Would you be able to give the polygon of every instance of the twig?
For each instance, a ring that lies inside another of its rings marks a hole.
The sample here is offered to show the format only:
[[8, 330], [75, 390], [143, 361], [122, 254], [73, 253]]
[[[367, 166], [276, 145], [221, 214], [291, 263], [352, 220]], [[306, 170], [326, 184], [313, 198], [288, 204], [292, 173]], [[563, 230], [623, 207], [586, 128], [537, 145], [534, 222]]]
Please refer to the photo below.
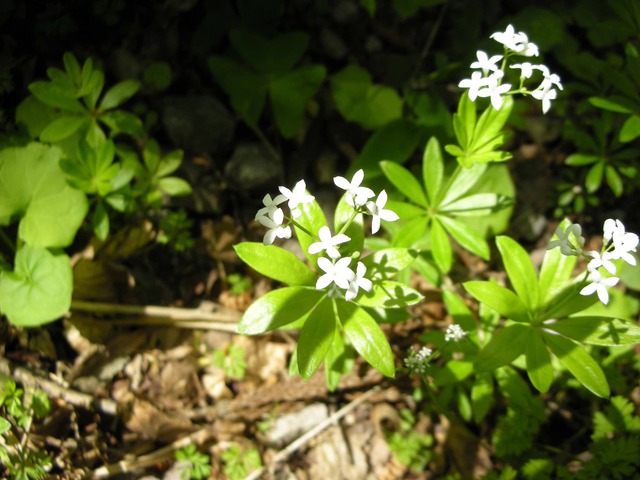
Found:
[[[273, 457], [271, 468], [275, 467], [275, 465], [284, 461], [297, 450], [303, 446], [320, 433], [332, 425], [335, 425], [341, 419], [372, 396], [375, 392], [379, 390], [379, 386], [375, 386], [356, 399], [351, 402], [317, 425], [295, 440]], [[260, 469], [256, 470], [247, 476], [244, 480], [258, 480], [265, 471], [265, 467], [261, 467]]]

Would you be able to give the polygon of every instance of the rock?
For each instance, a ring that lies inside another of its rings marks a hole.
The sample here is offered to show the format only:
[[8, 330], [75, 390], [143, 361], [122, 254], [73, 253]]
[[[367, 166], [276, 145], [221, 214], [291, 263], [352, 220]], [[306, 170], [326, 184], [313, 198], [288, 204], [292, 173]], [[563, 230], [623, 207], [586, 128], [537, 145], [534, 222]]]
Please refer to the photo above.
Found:
[[317, 403], [308, 406], [297, 412], [278, 417], [273, 423], [272, 428], [268, 431], [266, 440], [269, 445], [276, 448], [280, 448], [289, 443], [320, 423], [328, 418], [329, 413], [328, 408], [325, 404]]
[[263, 190], [273, 190], [273, 186], [278, 184], [279, 179], [282, 178], [282, 170], [281, 166], [266, 150], [261, 144], [253, 143], [243, 143], [238, 145], [225, 168], [225, 175], [229, 184], [235, 188], [242, 191]]
[[213, 153], [218, 152], [230, 144], [233, 138], [236, 124], [236, 120], [223, 105], [215, 97], [208, 95], [167, 96], [162, 102], [162, 120], [166, 133], [175, 146], [196, 154]]

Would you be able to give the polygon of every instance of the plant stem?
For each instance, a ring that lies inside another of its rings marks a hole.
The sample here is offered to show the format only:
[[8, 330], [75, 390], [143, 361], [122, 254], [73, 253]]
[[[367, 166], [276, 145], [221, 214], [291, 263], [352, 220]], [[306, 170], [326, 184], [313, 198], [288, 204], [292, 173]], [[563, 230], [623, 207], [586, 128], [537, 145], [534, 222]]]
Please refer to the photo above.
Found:
[[346, 223], [342, 226], [340, 230], [337, 234], [343, 234], [355, 219], [360, 212], [359, 211], [354, 209], [354, 211], [352, 215]]
[[289, 218], [289, 220], [294, 226], [302, 231], [311, 237], [316, 239], [320, 238], [316, 235], [312, 234], [309, 230], [301, 225], [296, 221], [292, 218]]
[[0, 240], [2, 240], [14, 253], [16, 250], [16, 246], [7, 235], [2, 228], [1, 230], [0, 228]]

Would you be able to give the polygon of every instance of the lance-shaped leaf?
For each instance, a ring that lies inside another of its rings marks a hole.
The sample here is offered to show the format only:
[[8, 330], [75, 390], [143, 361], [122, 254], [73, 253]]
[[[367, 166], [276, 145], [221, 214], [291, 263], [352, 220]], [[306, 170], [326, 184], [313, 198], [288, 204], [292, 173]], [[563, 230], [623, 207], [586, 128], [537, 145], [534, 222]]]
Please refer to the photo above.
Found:
[[488, 260], [490, 256], [490, 252], [489, 247], [485, 239], [470, 227], [462, 222], [446, 216], [440, 215], [438, 219], [451, 236], [461, 245], [466, 249], [486, 260]]
[[467, 91], [460, 98], [457, 111], [454, 115], [453, 118], [454, 131], [458, 142], [461, 147], [466, 150], [471, 144], [476, 123], [476, 106], [468, 97]]
[[341, 335], [337, 333], [334, 335], [333, 340], [325, 358], [325, 374], [327, 386], [330, 391], [334, 391], [338, 386], [341, 377], [352, 371], [355, 361], [355, 351], [350, 346], [345, 344]]
[[476, 164], [468, 168], [458, 167], [449, 179], [445, 188], [444, 196], [440, 204], [443, 207], [451, 203], [461, 197], [468, 194], [469, 190], [479, 181], [485, 171], [489, 167], [485, 164]]
[[503, 263], [510, 281], [515, 291], [526, 307], [530, 310], [534, 310], [538, 308], [539, 302], [539, 288], [537, 275], [534, 267], [526, 251], [519, 243], [509, 237], [503, 236], [499, 236], [496, 240], [497, 245], [502, 257]]
[[305, 287], [294, 286], [274, 290], [257, 299], [246, 311], [237, 327], [238, 333], [250, 335], [261, 334], [287, 325], [299, 319], [310, 312], [325, 294], [325, 292]]
[[387, 178], [399, 191], [413, 202], [424, 207], [428, 207], [429, 205], [423, 189], [415, 177], [404, 167], [394, 162], [386, 161], [380, 162], [380, 166], [384, 174]]
[[433, 380], [434, 384], [441, 387], [458, 383], [469, 377], [473, 372], [473, 363], [466, 360], [449, 360], [443, 367], [436, 370], [433, 375]]
[[541, 392], [547, 392], [550, 387], [553, 380], [553, 369], [550, 355], [543, 341], [538, 332], [533, 332], [526, 347], [525, 356], [526, 354], [527, 371], [529, 378], [536, 389]]
[[291, 252], [279, 247], [273, 246], [265, 246], [261, 243], [255, 242], [243, 242], [234, 246], [234, 248], [239, 257], [252, 268], [263, 275], [281, 282], [291, 285], [314, 285], [316, 280], [316, 275], [301, 261]]
[[332, 299], [325, 297], [311, 312], [308, 316], [300, 332], [297, 349], [297, 358], [298, 370], [301, 376], [304, 380], [308, 380], [317, 370], [325, 358], [334, 338], [336, 331], [336, 321]]
[[[419, 240], [425, 236], [425, 232], [430, 222], [428, 215], [423, 215], [412, 218], [401, 227], [396, 233], [393, 238], [393, 247], [402, 247], [407, 248], [416, 244]], [[389, 208], [396, 212], [401, 218], [406, 219], [406, 217], [389, 206]]]
[[344, 334], [355, 349], [363, 358], [384, 375], [389, 377], [393, 377], [395, 373], [395, 368], [392, 351], [384, 333], [380, 327], [372, 317], [363, 309], [354, 304], [340, 300], [336, 300], [336, 305], [340, 321], [343, 327]]
[[479, 118], [475, 127], [471, 149], [475, 152], [484, 152], [493, 150], [501, 145], [504, 141], [504, 126], [513, 108], [513, 99], [510, 95], [503, 97], [503, 105], [498, 111], [492, 107], [488, 107]]
[[130, 79], [118, 83], [110, 88], [105, 94], [100, 103], [99, 110], [104, 111], [115, 108], [121, 105], [134, 95], [136, 94], [140, 87], [140, 82], [136, 80]]
[[72, 271], [69, 258], [65, 253], [53, 253], [47, 249], [35, 247], [26, 244], [16, 253], [14, 271], [4, 271], [0, 273], [0, 310], [13, 324], [23, 327], [29, 327], [38, 326], [55, 320], [64, 314], [69, 309], [73, 284]]
[[640, 327], [632, 322], [617, 318], [613, 318], [598, 316], [577, 316], [568, 318], [561, 319], [552, 323], [545, 324], [546, 327], [576, 341], [593, 345], [612, 346], [628, 345], [640, 343]]
[[476, 374], [475, 380], [471, 390], [471, 398], [474, 420], [478, 423], [483, 420], [495, 402], [493, 379], [491, 374], [485, 372]]
[[394, 276], [407, 267], [413, 262], [417, 255], [417, 251], [404, 248], [386, 248], [375, 252], [362, 259], [362, 263], [367, 267], [367, 278], [373, 279], [378, 278], [389, 278]]
[[40, 139], [44, 142], [54, 143], [65, 139], [76, 133], [79, 129], [85, 125], [88, 126], [91, 120], [87, 115], [76, 115], [70, 114], [68, 115], [64, 115], [50, 123], [40, 134]]
[[440, 222], [438, 217], [431, 222], [431, 243], [433, 256], [436, 263], [442, 272], [445, 273], [449, 272], [453, 263], [453, 251], [449, 237], [445, 229]]
[[437, 138], [431, 137], [426, 146], [423, 155], [422, 171], [423, 175], [423, 180], [430, 205], [438, 205], [439, 195], [442, 189], [442, 184], [444, 173], [444, 165], [441, 148]]
[[375, 282], [371, 291], [369, 292], [362, 291], [354, 301], [361, 306], [375, 308], [403, 308], [417, 303], [423, 299], [423, 296], [415, 290], [399, 282], [388, 280], [384, 280], [379, 282]]
[[477, 372], [489, 372], [510, 363], [526, 351], [526, 348], [530, 338], [534, 333], [532, 327], [516, 323], [507, 326], [496, 333], [485, 347], [480, 352], [476, 358], [474, 365]]
[[560, 361], [576, 378], [582, 384], [589, 390], [597, 396], [605, 398], [610, 395], [610, 389], [605, 375], [598, 363], [579, 345], [568, 339], [559, 335], [544, 332], [544, 339], [545, 342]]
[[598, 297], [595, 295], [586, 296], [578, 294], [583, 285], [577, 284], [570, 284], [547, 303], [542, 314], [542, 318], [547, 319], [555, 319], [567, 317], [571, 315], [586, 309], [598, 301]]
[[440, 212], [458, 216], [486, 216], [508, 205], [506, 197], [493, 193], [480, 193], [462, 197], [440, 208]]
[[526, 323], [530, 322], [529, 311], [517, 295], [511, 290], [488, 281], [468, 281], [463, 284], [464, 288], [476, 299], [499, 313], [503, 317], [516, 321]]
[[[560, 248], [553, 248], [546, 251], [542, 263], [539, 278], [540, 303], [545, 305], [565, 287], [571, 276], [577, 260], [577, 256], [562, 254]], [[566, 220], [559, 225], [564, 231], [570, 222]], [[554, 235], [551, 240], [557, 240], [557, 236]]]

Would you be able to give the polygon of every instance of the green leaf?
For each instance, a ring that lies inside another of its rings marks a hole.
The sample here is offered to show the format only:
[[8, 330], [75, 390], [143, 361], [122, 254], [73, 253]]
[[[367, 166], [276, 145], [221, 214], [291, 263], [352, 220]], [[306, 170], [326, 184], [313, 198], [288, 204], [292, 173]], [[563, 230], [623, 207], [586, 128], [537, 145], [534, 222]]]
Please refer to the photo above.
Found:
[[317, 303], [325, 296], [325, 292], [299, 286], [294, 286], [273, 290], [257, 299], [245, 312], [237, 328], [239, 334], [252, 335], [260, 334], [283, 327], [309, 314]]
[[372, 290], [368, 292], [361, 290], [354, 302], [363, 307], [378, 308], [401, 308], [416, 304], [422, 300], [423, 296], [415, 290], [399, 282], [388, 280], [384, 280], [374, 283]]
[[463, 283], [463, 287], [476, 299], [499, 313], [503, 317], [519, 322], [530, 323], [529, 311], [520, 298], [512, 291], [506, 288], [487, 281], [468, 281]]
[[343, 328], [344, 334], [356, 350], [369, 363], [387, 377], [393, 377], [395, 373], [395, 368], [392, 350], [384, 333], [374, 319], [363, 309], [354, 304], [339, 300], [335, 301], [339, 318]]
[[285, 138], [290, 138], [299, 132], [303, 125], [305, 107], [307, 103], [316, 93], [320, 87], [326, 75], [326, 70], [324, 66], [310, 66], [302, 67], [271, 81], [269, 88], [269, 92], [275, 119], [279, 129]]
[[478, 193], [462, 197], [447, 204], [440, 207], [439, 212], [459, 216], [487, 216], [504, 207], [500, 206], [505, 203], [505, 198], [501, 195], [493, 193]]
[[40, 139], [45, 142], [54, 143], [69, 137], [78, 131], [83, 125], [88, 124], [88, 118], [84, 116], [66, 115], [51, 122], [40, 134]]
[[29, 87], [29, 91], [40, 101], [50, 106], [71, 112], [80, 113], [86, 112], [83, 106], [75, 97], [71, 91], [51, 82], [43, 81], [38, 81], [30, 84]]
[[463, 330], [470, 332], [476, 330], [476, 326], [473, 314], [462, 298], [450, 290], [442, 289], [442, 298], [446, 308], [447, 313], [452, 316], [455, 322], [461, 326]]
[[[539, 286], [540, 303], [545, 305], [565, 287], [571, 276], [577, 260], [576, 256], [563, 255], [558, 247], [546, 250], [542, 263], [538, 282]], [[564, 230], [570, 222], [565, 220], [558, 225]], [[555, 233], [551, 240], [557, 240]]]
[[54, 253], [46, 249], [24, 244], [20, 250], [16, 253], [14, 271], [0, 271], [0, 310], [14, 324], [21, 327], [28, 327], [39, 326], [55, 320], [67, 312], [70, 306], [73, 283], [71, 264], [68, 256], [63, 253]]
[[64, 174], [58, 165], [63, 151], [54, 147], [50, 147], [37, 143], [31, 143], [23, 147], [11, 147], [0, 150], [0, 218], [21, 217], [18, 233], [21, 239], [35, 247], [62, 247], [70, 245], [83, 221], [88, 209], [87, 199], [83, 193], [70, 187], [66, 182]]
[[490, 251], [489, 246], [485, 239], [477, 233], [469, 226], [459, 221], [452, 218], [441, 215], [437, 216], [438, 220], [452, 237], [467, 250], [477, 255], [486, 260], [488, 260], [490, 256]]
[[367, 268], [367, 278], [374, 279], [380, 279], [391, 278], [409, 266], [413, 262], [417, 255], [417, 251], [404, 248], [386, 248], [377, 251], [363, 258], [362, 262]]
[[188, 182], [183, 179], [176, 177], [166, 177], [158, 180], [157, 184], [160, 189], [167, 194], [171, 196], [182, 196], [190, 194], [192, 191], [191, 187]]
[[589, 193], [593, 193], [599, 189], [602, 183], [605, 163], [600, 161], [592, 166], [589, 170], [586, 176], [585, 180], [585, 184], [586, 188]]
[[287, 284], [292, 285], [304, 285], [311, 286], [315, 285], [316, 279], [316, 275], [301, 261], [291, 252], [279, 247], [273, 246], [264, 246], [263, 244], [255, 242], [243, 242], [234, 246], [235, 251], [242, 261], [261, 274]]
[[428, 142], [424, 151], [422, 164], [423, 172], [423, 180], [430, 205], [437, 205], [439, 198], [439, 194], [442, 189], [442, 185], [444, 173], [444, 165], [441, 148], [437, 138], [431, 137]]
[[527, 371], [529, 378], [536, 389], [541, 392], [547, 392], [550, 387], [553, 380], [553, 369], [550, 355], [546, 348], [545, 344], [539, 334], [536, 332], [530, 336], [525, 352], [527, 365]]
[[[411, 247], [424, 237], [429, 223], [429, 217], [423, 215], [418, 217], [413, 218], [410, 220], [397, 230], [393, 237], [393, 246], [405, 248]], [[388, 205], [391, 210], [394, 211], [392, 207]], [[406, 218], [401, 215], [396, 211], [400, 215], [401, 218]]]
[[563, 318], [584, 310], [597, 302], [599, 298], [595, 295], [586, 296], [578, 294], [583, 285], [578, 284], [571, 284], [563, 289], [546, 304], [541, 318], [548, 319], [554, 319]]
[[104, 241], [108, 236], [110, 227], [109, 218], [108, 214], [103, 202], [98, 202], [94, 211], [91, 218], [92, 228], [96, 237], [100, 240]]
[[300, 59], [308, 47], [309, 37], [305, 32], [291, 32], [277, 35], [272, 39], [268, 39], [251, 30], [243, 29], [234, 29], [230, 34], [230, 40], [234, 47], [249, 64], [258, 71], [273, 76], [282, 75], [291, 70]]
[[472, 408], [475, 422], [480, 423], [485, 417], [495, 402], [493, 381], [491, 373], [478, 373], [476, 375], [474, 383], [471, 389], [471, 396]]
[[300, 332], [297, 348], [297, 360], [299, 373], [304, 380], [308, 380], [318, 369], [325, 357], [332, 343], [336, 330], [336, 321], [332, 299], [325, 297], [313, 310], [307, 318]]
[[294, 225], [294, 229], [301, 248], [310, 264], [315, 267], [317, 264], [317, 258], [323, 254], [321, 253], [313, 255], [308, 253], [308, 249], [311, 244], [319, 240], [318, 233], [323, 226], [328, 226], [324, 213], [316, 200], [300, 204], [298, 207], [302, 213], [300, 217], [296, 219], [297, 223], [310, 232], [313, 237], [301, 229]]
[[632, 322], [617, 318], [612, 318], [600, 316], [577, 316], [558, 320], [552, 323], [545, 323], [545, 327], [549, 329], [557, 332], [573, 340], [580, 342], [594, 345], [609, 346], [615, 346], [636, 344], [640, 343], [640, 327]]
[[235, 62], [225, 57], [215, 55], [210, 57], [208, 62], [209, 68], [215, 79], [221, 86], [229, 96], [234, 109], [239, 112], [245, 122], [251, 126], [255, 126], [263, 110], [265, 98], [267, 91], [267, 84], [264, 78], [255, 74], [240, 66]]
[[351, 372], [353, 368], [355, 353], [352, 348], [346, 346], [340, 334], [335, 334], [331, 345], [325, 357], [325, 373], [327, 386], [330, 391], [334, 391], [338, 386], [341, 377]]
[[111, 130], [110, 137], [114, 137], [121, 133], [127, 134], [136, 137], [143, 138], [147, 136], [141, 119], [131, 112], [120, 110], [112, 110], [99, 115], [98, 119], [103, 123]]
[[386, 161], [380, 162], [380, 166], [384, 174], [387, 178], [398, 190], [402, 194], [415, 203], [424, 207], [428, 207], [429, 205], [423, 189], [414, 176], [404, 167], [394, 162]]
[[624, 189], [623, 182], [620, 176], [613, 166], [607, 165], [605, 168], [605, 176], [607, 183], [616, 197], [620, 197], [622, 194]]
[[605, 376], [602, 370], [598, 364], [582, 347], [570, 340], [555, 334], [544, 333], [544, 340], [554, 354], [576, 379], [589, 390], [596, 395], [600, 397], [607, 398], [610, 394], [609, 386]]
[[499, 110], [495, 110], [492, 106], [487, 107], [479, 119], [475, 127], [472, 141], [469, 149], [475, 153], [492, 151], [504, 144], [505, 136], [504, 126], [510, 115], [513, 108], [513, 99], [510, 95], [503, 97], [503, 105]]
[[121, 105], [137, 93], [140, 87], [140, 82], [136, 80], [130, 79], [118, 83], [111, 87], [105, 94], [100, 103], [99, 108], [100, 111], [105, 111], [113, 109]]
[[433, 256], [436, 263], [442, 272], [445, 273], [449, 272], [453, 263], [453, 252], [449, 237], [445, 229], [439, 221], [439, 218], [435, 218], [431, 224], [431, 243]]
[[175, 150], [168, 153], [161, 159], [159, 164], [157, 168], [156, 177], [164, 177], [176, 171], [179, 167], [182, 162], [184, 154], [183, 150]]
[[628, 114], [632, 113], [632, 110], [621, 104], [611, 100], [605, 98], [599, 97], [591, 97], [587, 100], [593, 105], [599, 108], [610, 111], [620, 113]]
[[578, 166], [582, 166], [592, 164], [597, 162], [601, 158], [596, 155], [593, 155], [577, 153], [568, 156], [565, 160], [565, 165]]
[[539, 305], [539, 288], [537, 275], [534, 267], [526, 251], [519, 243], [507, 236], [497, 236], [496, 243], [502, 257], [503, 263], [512, 286], [518, 296], [529, 310], [536, 310]]
[[620, 142], [626, 143], [632, 141], [640, 136], [640, 116], [636, 115], [631, 115], [624, 123], [620, 130], [618, 139], [619, 138]]
[[462, 167], [458, 167], [449, 179], [440, 205], [444, 206], [449, 204], [461, 197], [468, 194], [469, 190], [477, 183], [487, 168], [488, 168], [486, 164], [475, 164], [468, 168]]
[[11, 423], [3, 417], [0, 417], [0, 435], [3, 435], [11, 429]]
[[466, 91], [460, 98], [457, 111], [454, 115], [453, 118], [454, 131], [459, 144], [462, 150], [466, 150], [470, 147], [473, 137], [473, 133], [475, 129], [476, 119], [476, 105], [469, 99]]
[[473, 363], [466, 360], [450, 360], [441, 368], [437, 369], [433, 375], [432, 374], [434, 384], [440, 387], [455, 384], [461, 382], [470, 376], [473, 372]]
[[350, 65], [331, 78], [331, 87], [333, 98], [339, 111], [346, 120], [356, 122], [366, 129], [376, 129], [402, 116], [402, 100], [396, 91], [389, 87], [372, 83], [370, 74], [364, 69], [356, 65]]
[[476, 358], [474, 365], [477, 372], [490, 372], [502, 366], [509, 364], [519, 356], [526, 351], [527, 345], [533, 333], [532, 327], [520, 324], [511, 324], [498, 331], [481, 351]]

